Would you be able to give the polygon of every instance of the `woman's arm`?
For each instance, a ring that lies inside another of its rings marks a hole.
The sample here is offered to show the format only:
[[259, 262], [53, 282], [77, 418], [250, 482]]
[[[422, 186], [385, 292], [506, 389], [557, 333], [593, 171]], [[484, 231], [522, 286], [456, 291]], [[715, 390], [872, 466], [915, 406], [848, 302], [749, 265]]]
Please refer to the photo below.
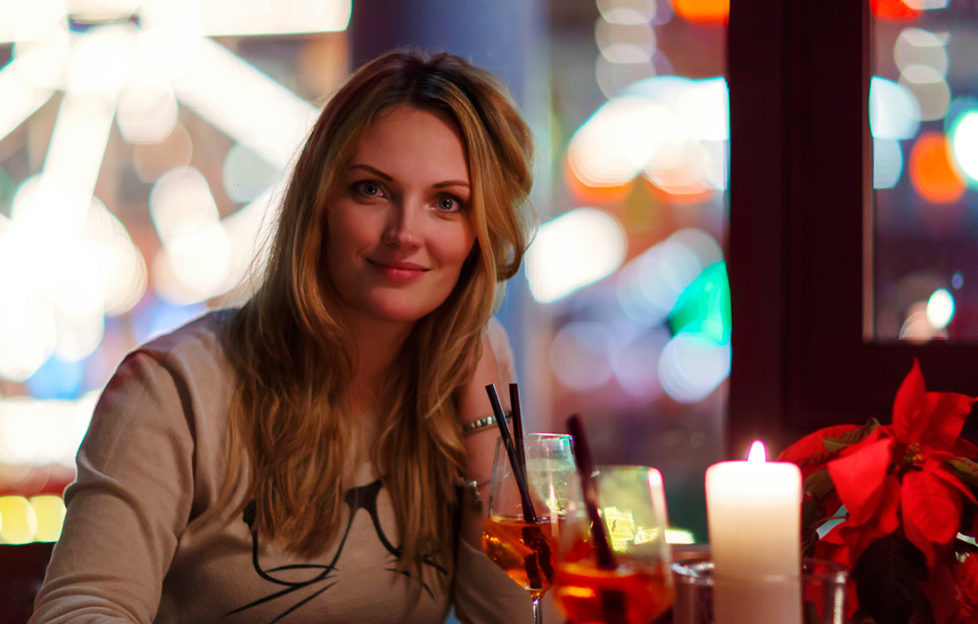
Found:
[[54, 549], [43, 586], [36, 599], [31, 624], [71, 622], [151, 623], [158, 609], [163, 579], [171, 562], [180, 533], [188, 521], [193, 493], [193, 439], [186, 397], [181, 395], [173, 376], [152, 357], [139, 353], [127, 357], [100, 397], [89, 428], [77, 455], [78, 479], [66, 491], [67, 512], [61, 537]]
[[[509, 409], [509, 383], [516, 381], [513, 372], [513, 357], [507, 334], [500, 323], [492, 318], [483, 337], [482, 354], [472, 379], [464, 390], [460, 407], [460, 420], [463, 425], [493, 414], [485, 387], [494, 383], [505, 410]], [[480, 501], [486, 501], [498, 431], [498, 427], [494, 425], [464, 435], [463, 442], [466, 450], [467, 460], [465, 479], [482, 484], [475, 493]], [[484, 510], [480, 510], [474, 505], [465, 504], [463, 509], [462, 524], [462, 538], [475, 548], [481, 550], [481, 540], [484, 521]]]

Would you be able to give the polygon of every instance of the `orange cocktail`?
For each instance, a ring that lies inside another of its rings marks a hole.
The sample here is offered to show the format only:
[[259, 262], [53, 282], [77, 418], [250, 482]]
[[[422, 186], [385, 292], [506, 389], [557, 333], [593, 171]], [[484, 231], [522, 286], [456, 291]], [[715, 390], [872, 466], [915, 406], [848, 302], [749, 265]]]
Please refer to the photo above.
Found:
[[560, 610], [575, 624], [647, 624], [661, 615], [671, 606], [673, 599], [673, 588], [667, 570], [660, 568], [635, 566], [627, 563], [619, 564], [615, 570], [599, 569], [591, 558], [559, 564], [554, 584], [554, 596]]
[[492, 515], [486, 518], [483, 537], [483, 548], [489, 558], [506, 572], [508, 576], [527, 591], [541, 595], [551, 587], [554, 575], [555, 557], [557, 548], [552, 525], [547, 518], [541, 518], [537, 524], [530, 524], [519, 518]]

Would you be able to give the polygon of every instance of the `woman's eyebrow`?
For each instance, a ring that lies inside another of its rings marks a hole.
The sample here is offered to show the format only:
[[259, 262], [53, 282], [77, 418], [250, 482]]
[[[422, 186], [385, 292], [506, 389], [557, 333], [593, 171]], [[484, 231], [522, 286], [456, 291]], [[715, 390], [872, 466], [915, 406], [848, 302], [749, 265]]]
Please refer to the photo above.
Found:
[[[367, 171], [386, 181], [392, 181], [393, 177], [386, 173], [370, 165], [358, 163], [354, 163], [349, 166], [350, 170], [358, 169]], [[468, 181], [460, 179], [453, 179], [439, 182], [431, 186], [435, 188], [456, 187], [462, 187], [469, 188], [470, 185]]]
[[450, 180], [448, 181], [440, 182], [433, 185], [434, 188], [440, 188], [456, 186], [469, 188], [470, 184], [464, 180]]
[[349, 169], [360, 169], [365, 170], [372, 173], [377, 176], [387, 181], [393, 180], [392, 176], [381, 171], [369, 165], [363, 164], [355, 164], [350, 165]]

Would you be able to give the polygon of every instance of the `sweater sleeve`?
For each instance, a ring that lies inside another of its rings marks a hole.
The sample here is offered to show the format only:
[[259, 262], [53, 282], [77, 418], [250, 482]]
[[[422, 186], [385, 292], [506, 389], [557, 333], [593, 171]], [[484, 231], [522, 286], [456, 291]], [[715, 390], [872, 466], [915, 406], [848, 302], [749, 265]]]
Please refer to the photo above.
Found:
[[77, 454], [77, 479], [66, 491], [67, 512], [61, 537], [55, 547], [30, 623], [150, 623], [158, 610], [163, 580], [190, 512], [193, 496], [194, 437], [187, 390], [161, 362], [149, 354], [138, 352], [129, 356], [120, 366], [99, 399], [89, 429]]

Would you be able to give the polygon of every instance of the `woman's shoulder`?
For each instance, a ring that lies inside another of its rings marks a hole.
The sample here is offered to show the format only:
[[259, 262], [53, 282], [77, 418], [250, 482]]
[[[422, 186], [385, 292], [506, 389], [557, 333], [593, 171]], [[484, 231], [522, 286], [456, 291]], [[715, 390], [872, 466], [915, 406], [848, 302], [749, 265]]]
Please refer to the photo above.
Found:
[[226, 360], [223, 344], [225, 329], [234, 311], [233, 309], [221, 309], [208, 312], [166, 333], [156, 337], [137, 348], [133, 353], [141, 353], [162, 361], [193, 363], [201, 359], [203, 363], [212, 363], [215, 359]]

